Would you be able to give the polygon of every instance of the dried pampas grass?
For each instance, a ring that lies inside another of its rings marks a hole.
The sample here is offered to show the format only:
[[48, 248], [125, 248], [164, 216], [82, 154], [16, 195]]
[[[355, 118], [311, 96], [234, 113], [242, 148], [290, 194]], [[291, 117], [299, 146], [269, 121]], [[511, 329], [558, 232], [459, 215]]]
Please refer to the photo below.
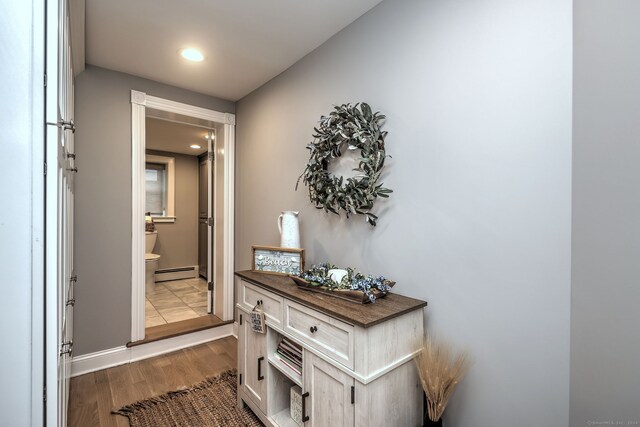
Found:
[[441, 417], [457, 385], [469, 369], [471, 364], [467, 352], [462, 352], [454, 357], [450, 344], [436, 340], [429, 336], [424, 341], [422, 350], [415, 360], [423, 388], [426, 394], [428, 407], [427, 412], [429, 419], [437, 422]]

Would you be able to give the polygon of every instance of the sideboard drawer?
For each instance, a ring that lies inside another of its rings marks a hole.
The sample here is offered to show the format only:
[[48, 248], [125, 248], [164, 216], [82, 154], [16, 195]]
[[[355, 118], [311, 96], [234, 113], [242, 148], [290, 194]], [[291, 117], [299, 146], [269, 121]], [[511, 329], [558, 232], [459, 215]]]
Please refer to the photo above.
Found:
[[354, 327], [337, 319], [325, 315], [317, 311], [288, 300], [284, 300], [285, 321], [284, 330], [316, 350], [351, 369], [354, 367]]
[[250, 312], [258, 303], [258, 301], [262, 301], [262, 309], [264, 312], [267, 322], [273, 326], [282, 329], [283, 305], [283, 298], [273, 293], [263, 290], [244, 281], [241, 281], [238, 300], [242, 307]]

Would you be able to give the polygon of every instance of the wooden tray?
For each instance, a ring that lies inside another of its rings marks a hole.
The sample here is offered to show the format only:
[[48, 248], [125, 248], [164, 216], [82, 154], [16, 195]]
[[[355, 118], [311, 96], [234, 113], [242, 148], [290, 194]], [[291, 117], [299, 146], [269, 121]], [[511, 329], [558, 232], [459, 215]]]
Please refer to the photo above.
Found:
[[[288, 275], [296, 284], [300, 289], [324, 294], [341, 299], [356, 303], [363, 304], [370, 302], [369, 298], [363, 291], [351, 290], [332, 290], [326, 287], [314, 286], [304, 279], [294, 275]], [[377, 289], [373, 289], [372, 292], [376, 299], [385, 297], [388, 292], [383, 292]], [[387, 280], [384, 283], [390, 287], [394, 286], [396, 282]]]

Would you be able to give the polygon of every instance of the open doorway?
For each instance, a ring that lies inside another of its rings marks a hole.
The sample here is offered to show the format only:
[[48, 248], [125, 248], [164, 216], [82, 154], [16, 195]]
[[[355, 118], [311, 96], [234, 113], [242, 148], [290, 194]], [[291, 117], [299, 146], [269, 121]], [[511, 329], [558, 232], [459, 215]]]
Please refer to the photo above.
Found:
[[234, 116], [149, 96], [132, 90], [132, 180], [133, 194], [132, 207], [133, 229], [132, 244], [133, 258], [132, 285], [132, 344], [199, 330], [232, 321], [233, 306], [233, 184]]
[[[147, 108], [145, 120], [146, 131], [145, 145], [145, 327], [149, 333], [149, 328], [213, 315], [214, 300], [213, 281], [215, 245], [213, 229], [215, 180], [214, 154], [216, 126], [195, 125], [159, 118], [159, 112]], [[209, 321], [222, 322], [217, 317]]]

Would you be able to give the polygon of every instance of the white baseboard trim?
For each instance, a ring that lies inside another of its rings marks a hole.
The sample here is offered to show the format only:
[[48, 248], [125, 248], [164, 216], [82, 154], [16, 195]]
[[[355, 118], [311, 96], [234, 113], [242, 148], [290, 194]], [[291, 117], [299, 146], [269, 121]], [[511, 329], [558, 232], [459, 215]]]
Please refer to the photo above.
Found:
[[[164, 269], [159, 269], [155, 271], [154, 280], [157, 282], [161, 282], [175, 280], [197, 278], [199, 277], [199, 266], [187, 266], [183, 267], [180, 267]], [[175, 270], [181, 270], [179, 271], [173, 271]]]
[[129, 357], [128, 348], [124, 346], [114, 348], [78, 356], [72, 358], [71, 367], [71, 375], [72, 377], [124, 364], [129, 362]]
[[131, 347], [123, 346], [87, 354], [78, 356], [72, 358], [71, 367], [71, 377], [77, 376], [149, 358], [163, 354], [230, 336], [237, 336], [237, 331], [234, 335], [234, 324], [229, 324], [175, 337]]

